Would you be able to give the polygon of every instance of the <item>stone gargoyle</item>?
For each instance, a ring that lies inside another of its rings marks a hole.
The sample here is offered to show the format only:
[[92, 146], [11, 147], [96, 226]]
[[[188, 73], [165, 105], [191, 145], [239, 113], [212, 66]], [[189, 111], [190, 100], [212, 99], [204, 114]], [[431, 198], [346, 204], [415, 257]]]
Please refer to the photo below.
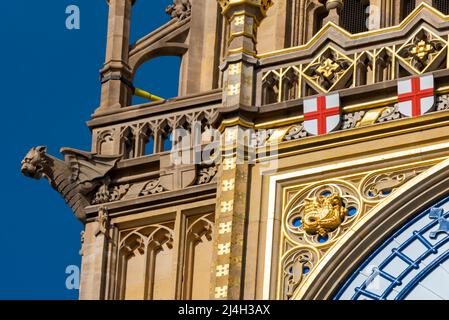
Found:
[[85, 217], [84, 208], [90, 204], [89, 198], [91, 192], [101, 185], [106, 184], [105, 180], [110, 179], [106, 176], [115, 166], [122, 156], [114, 156], [98, 155], [93, 153], [85, 152], [69, 148], [62, 148], [60, 152], [64, 155], [64, 161], [47, 154], [47, 148], [43, 146], [40, 146], [31, 148], [21, 163], [21, 171], [24, 175], [35, 179], [46, 178], [54, 189], [59, 192], [73, 211], [76, 217], [84, 223]]
[[190, 0], [173, 0], [173, 4], [167, 7], [166, 9], [166, 13], [170, 15], [172, 18], [176, 18], [179, 20], [183, 20], [191, 16], [191, 5]]

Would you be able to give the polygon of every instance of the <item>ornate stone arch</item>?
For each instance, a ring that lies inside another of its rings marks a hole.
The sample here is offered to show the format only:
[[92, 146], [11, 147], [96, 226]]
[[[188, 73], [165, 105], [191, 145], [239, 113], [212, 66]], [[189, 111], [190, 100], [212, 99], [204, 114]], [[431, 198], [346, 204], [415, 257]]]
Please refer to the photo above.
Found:
[[166, 56], [177, 56], [181, 57], [186, 54], [189, 48], [187, 42], [187, 38], [190, 28], [190, 18], [187, 18], [181, 21], [174, 19], [148, 35], [136, 42], [131, 48], [129, 59], [129, 65], [133, 78], [139, 67], [146, 62], [157, 57]]
[[140, 66], [152, 59], [163, 56], [176, 56], [182, 58], [184, 54], [188, 52], [188, 45], [184, 43], [170, 42], [164, 42], [160, 43], [157, 43], [152, 46], [147, 48], [141, 52], [132, 57], [132, 60], [130, 60], [130, 65], [132, 72], [133, 77]]
[[96, 149], [98, 154], [107, 155], [112, 155], [116, 153], [115, 151], [116, 145], [115, 130], [113, 129], [108, 129], [99, 133], [96, 139]]
[[136, 128], [132, 126], [127, 126], [123, 128], [122, 129], [120, 133], [120, 154], [124, 155], [123, 156], [123, 159], [129, 159], [133, 158], [137, 156], [136, 149]]
[[[199, 217], [192, 217], [186, 231], [185, 257], [183, 291], [184, 299], [198, 298], [193, 295], [194, 286], [200, 285], [198, 281], [194, 281], [195, 273], [196, 270], [196, 278], [200, 277], [202, 271], [198, 272], [198, 266], [203, 267], [202, 269], [209, 269], [210, 261], [208, 261], [206, 256], [201, 254], [205, 252], [198, 251], [199, 246], [206, 246], [207, 250], [209, 247], [210, 260], [212, 257], [212, 252], [213, 248], [212, 246], [214, 222], [214, 214], [212, 213], [207, 215], [203, 215]], [[207, 283], [209, 279], [204, 279], [204, 282]]]
[[[156, 263], [157, 255], [162, 252], [170, 251], [173, 247], [173, 229], [168, 225], [156, 224], [139, 228], [130, 232], [125, 236], [121, 240], [118, 247], [118, 260], [117, 299], [124, 299], [129, 297], [134, 298], [137, 294], [142, 299], [152, 299], [155, 283], [154, 279], [157, 271]], [[137, 257], [137, 263], [140, 263], [139, 273], [137, 275], [132, 268], [131, 260]]]
[[449, 160], [445, 160], [425, 171], [396, 190], [394, 198], [386, 199], [378, 204], [359, 221], [343, 236], [338, 240], [322, 261], [315, 266], [303, 284], [295, 292], [292, 298], [309, 300], [332, 299], [343, 284], [363, 262], [368, 256], [397, 230], [425, 209], [429, 208], [449, 194]]

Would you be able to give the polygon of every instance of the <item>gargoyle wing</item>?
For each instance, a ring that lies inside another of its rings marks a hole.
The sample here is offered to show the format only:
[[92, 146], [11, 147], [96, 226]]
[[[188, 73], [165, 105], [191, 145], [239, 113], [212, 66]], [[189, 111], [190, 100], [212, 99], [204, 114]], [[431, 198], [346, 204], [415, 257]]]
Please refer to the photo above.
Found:
[[71, 179], [81, 184], [85, 182], [89, 182], [99, 178], [103, 178], [116, 164], [121, 157], [121, 155], [115, 156], [99, 155], [92, 153], [69, 148], [63, 148], [59, 151], [64, 155], [65, 161], [70, 168], [72, 173]]

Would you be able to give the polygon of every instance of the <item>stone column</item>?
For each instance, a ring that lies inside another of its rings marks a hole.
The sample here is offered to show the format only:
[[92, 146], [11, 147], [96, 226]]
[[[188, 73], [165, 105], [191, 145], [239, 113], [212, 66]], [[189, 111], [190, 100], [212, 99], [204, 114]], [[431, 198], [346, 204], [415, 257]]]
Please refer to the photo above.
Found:
[[252, 152], [250, 144], [250, 133], [253, 129], [253, 119], [256, 109], [254, 105], [254, 99], [256, 87], [255, 68], [257, 61], [256, 57], [257, 29], [268, 9], [272, 4], [271, 0], [218, 0], [222, 8], [222, 13], [229, 25], [229, 36], [227, 40], [227, 52], [224, 63], [221, 68], [224, 74], [223, 103], [214, 124], [222, 132], [221, 162], [218, 176], [216, 216], [215, 225], [215, 247], [212, 271], [211, 292], [211, 299], [241, 299], [243, 295], [243, 280], [244, 273], [243, 262], [245, 246], [245, 235], [247, 224], [247, 212], [250, 165], [250, 156]]
[[86, 223], [84, 233], [84, 239], [81, 250], [82, 254], [81, 279], [80, 284], [80, 292], [79, 296], [80, 300], [94, 300], [113, 299], [114, 286], [115, 265], [116, 253], [116, 228], [109, 223], [108, 213], [106, 208], [100, 208], [98, 217], [95, 221]]
[[340, 23], [340, 16], [339, 18], [340, 11], [343, 7], [343, 0], [327, 0], [325, 4], [326, 8], [329, 12], [328, 16], [324, 19], [323, 24], [323, 25], [327, 23], [328, 22], [332, 22], [337, 25], [341, 24]]
[[105, 62], [104, 67], [100, 70], [102, 87], [101, 88], [101, 99], [100, 106], [95, 113], [100, 113], [119, 108], [126, 107], [130, 103], [132, 94], [131, 87], [131, 72], [128, 64], [129, 56], [130, 34], [130, 23], [132, 6], [136, 0], [107, 0], [109, 5], [108, 29]]

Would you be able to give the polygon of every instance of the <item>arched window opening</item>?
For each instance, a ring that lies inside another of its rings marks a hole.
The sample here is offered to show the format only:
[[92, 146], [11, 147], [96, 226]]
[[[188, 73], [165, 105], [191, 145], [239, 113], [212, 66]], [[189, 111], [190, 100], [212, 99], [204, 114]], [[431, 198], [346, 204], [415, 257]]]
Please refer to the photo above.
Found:
[[114, 154], [114, 141], [113, 134], [108, 132], [106, 133], [101, 135], [101, 137], [97, 140], [99, 140], [98, 145], [99, 154], [106, 155], [110, 155]]
[[126, 159], [130, 159], [135, 157], [136, 156], [135, 151], [135, 137], [132, 128], [128, 128], [123, 132], [122, 137], [122, 150], [123, 158]]
[[340, 24], [344, 29], [353, 34], [363, 32], [368, 30], [368, 23], [369, 13], [367, 9], [369, 5], [369, 1], [363, 0], [345, 0], [343, 8], [340, 13]]
[[173, 137], [172, 130], [168, 124], [160, 131], [159, 138], [160, 141], [158, 150], [162, 152], [172, 151], [171, 150], [173, 146]]
[[401, 20], [405, 19], [415, 8], [416, 4], [416, 0], [404, 0], [402, 1], [401, 12]]
[[156, 152], [155, 147], [155, 143], [154, 134], [149, 125], [147, 124], [142, 130], [140, 135], [141, 143], [140, 152], [142, 156], [151, 155], [155, 153]]
[[127, 235], [123, 234], [124, 238], [120, 242], [118, 256], [118, 276], [117, 299], [131, 299], [135, 300], [150, 299], [154, 300], [165, 299], [173, 299], [173, 274], [172, 270], [174, 254], [173, 245], [173, 223], [168, 223], [161, 225], [152, 225], [135, 230]]
[[[212, 262], [213, 244], [212, 240], [213, 236], [214, 214], [190, 217], [187, 220], [187, 227], [185, 249], [185, 265], [183, 289], [184, 299], [209, 299], [210, 274], [210, 266]], [[226, 273], [228, 269], [217, 269], [218, 274]]]
[[264, 104], [269, 104], [278, 102], [279, 90], [279, 77], [276, 73], [271, 71], [264, 76], [262, 87], [262, 99]]
[[437, 9], [444, 14], [449, 15], [449, 1], [447, 0], [434, 0], [433, 2], [433, 6]]
[[[178, 96], [179, 79], [181, 58], [176, 56], [166, 56], [155, 58], [144, 63], [137, 71], [133, 81], [134, 87], [145, 91], [162, 98], [167, 99]], [[134, 95], [132, 101], [132, 105], [147, 103], [151, 101]]]
[[206, 144], [214, 141], [214, 131], [212, 127], [206, 118], [203, 118], [201, 122], [201, 131], [200, 144]]
[[179, 122], [178, 126], [174, 131], [174, 133], [172, 137], [172, 147], [174, 147], [177, 149], [183, 149], [190, 148], [192, 143], [191, 134], [191, 126], [190, 122], [186, 119], [184, 119], [180, 122]]

